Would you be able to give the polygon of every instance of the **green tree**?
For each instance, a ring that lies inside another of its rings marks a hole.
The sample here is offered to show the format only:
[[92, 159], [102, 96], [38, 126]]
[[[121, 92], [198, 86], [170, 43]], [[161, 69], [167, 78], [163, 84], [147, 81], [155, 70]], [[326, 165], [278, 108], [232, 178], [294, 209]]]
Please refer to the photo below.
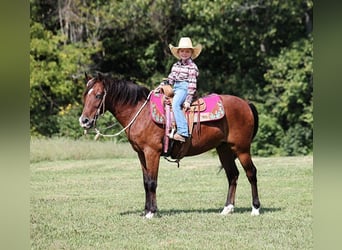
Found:
[[57, 114], [64, 107], [71, 103], [79, 102], [83, 87], [77, 79], [87, 71], [90, 64], [90, 56], [97, 48], [90, 48], [81, 43], [65, 44], [66, 37], [62, 35], [54, 35], [51, 31], [45, 30], [40, 23], [32, 22], [30, 31], [31, 33], [30, 56], [30, 115], [31, 133], [51, 136], [59, 131], [57, 120]]
[[258, 109], [259, 111], [259, 127], [258, 132], [252, 143], [252, 153], [261, 156], [279, 155], [283, 155], [285, 154], [282, 148], [281, 141], [284, 136], [284, 132], [275, 117], [274, 117], [263, 110], [262, 106], [259, 105]]
[[276, 118], [286, 135], [283, 139], [282, 144], [287, 154], [291, 155], [308, 153], [312, 150], [313, 130], [313, 52], [312, 37], [296, 41], [288, 48], [283, 48], [278, 57], [270, 58], [269, 63], [270, 67], [265, 75], [265, 80], [270, 83], [265, 86], [265, 92], [268, 93], [265, 99], [265, 109], [269, 112]]
[[[197, 36], [202, 38], [205, 49], [201, 58], [199, 67], [204, 70], [205, 76], [209, 78], [204, 80], [209, 85], [203, 86], [220, 93], [228, 93], [244, 97], [253, 100], [263, 100], [263, 88], [266, 83], [263, 76], [265, 72], [267, 58], [271, 56], [276, 56], [279, 52], [280, 48], [285, 47], [305, 35], [305, 15], [311, 7], [309, 1], [234, 1], [217, 0], [205, 2], [201, 1], [201, 4], [189, 4], [188, 10], [195, 19], [183, 29], [184, 32], [197, 24], [201, 24], [202, 28], [197, 28]], [[204, 11], [208, 8], [214, 11], [209, 15]], [[198, 13], [205, 13], [199, 16]]]

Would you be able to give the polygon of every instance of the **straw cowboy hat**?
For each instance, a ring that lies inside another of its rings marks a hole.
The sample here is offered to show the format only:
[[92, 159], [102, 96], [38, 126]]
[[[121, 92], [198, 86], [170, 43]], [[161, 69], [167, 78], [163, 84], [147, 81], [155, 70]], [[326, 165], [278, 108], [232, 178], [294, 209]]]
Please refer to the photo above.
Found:
[[188, 37], [183, 37], [181, 38], [180, 38], [178, 46], [176, 47], [170, 44], [169, 45], [171, 52], [177, 59], [181, 59], [180, 58], [178, 54], [178, 49], [183, 48], [191, 48], [193, 51], [191, 58], [194, 59], [198, 57], [201, 52], [202, 48], [202, 45], [200, 44], [196, 45], [198, 46], [193, 47], [191, 39]]

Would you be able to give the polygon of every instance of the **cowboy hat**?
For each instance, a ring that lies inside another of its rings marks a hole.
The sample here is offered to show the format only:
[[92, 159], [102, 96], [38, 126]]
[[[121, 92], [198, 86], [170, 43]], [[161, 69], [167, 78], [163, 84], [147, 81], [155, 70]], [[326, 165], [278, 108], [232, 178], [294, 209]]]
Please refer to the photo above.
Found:
[[188, 37], [184, 37], [180, 38], [178, 46], [176, 47], [170, 44], [169, 45], [171, 52], [177, 59], [180, 59], [180, 57], [178, 54], [178, 49], [185, 48], [189, 48], [193, 50], [193, 52], [191, 58], [194, 59], [198, 57], [201, 52], [202, 48], [202, 45], [200, 44], [196, 45], [198, 46], [193, 47], [191, 39]]

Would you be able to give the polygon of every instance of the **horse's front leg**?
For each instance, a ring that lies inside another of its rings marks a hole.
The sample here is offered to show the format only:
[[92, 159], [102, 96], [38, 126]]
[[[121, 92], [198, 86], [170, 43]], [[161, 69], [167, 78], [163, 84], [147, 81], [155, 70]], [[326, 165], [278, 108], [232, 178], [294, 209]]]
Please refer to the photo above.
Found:
[[156, 192], [157, 186], [158, 174], [160, 155], [156, 152], [151, 151], [147, 151], [147, 152], [139, 154], [139, 157], [141, 164], [143, 175], [143, 180], [145, 192], [145, 217], [149, 219], [152, 218], [157, 211], [157, 205]]

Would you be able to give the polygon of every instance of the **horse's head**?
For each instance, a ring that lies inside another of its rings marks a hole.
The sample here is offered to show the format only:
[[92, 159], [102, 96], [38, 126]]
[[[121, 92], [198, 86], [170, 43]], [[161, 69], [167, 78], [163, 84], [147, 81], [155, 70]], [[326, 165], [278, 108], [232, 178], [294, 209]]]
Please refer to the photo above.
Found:
[[105, 106], [106, 90], [101, 76], [99, 73], [98, 77], [94, 78], [88, 77], [86, 74], [86, 83], [87, 81], [86, 89], [83, 95], [83, 101], [84, 105], [82, 113], [79, 119], [80, 126], [85, 129], [89, 129], [93, 127], [99, 115], [105, 112]]

